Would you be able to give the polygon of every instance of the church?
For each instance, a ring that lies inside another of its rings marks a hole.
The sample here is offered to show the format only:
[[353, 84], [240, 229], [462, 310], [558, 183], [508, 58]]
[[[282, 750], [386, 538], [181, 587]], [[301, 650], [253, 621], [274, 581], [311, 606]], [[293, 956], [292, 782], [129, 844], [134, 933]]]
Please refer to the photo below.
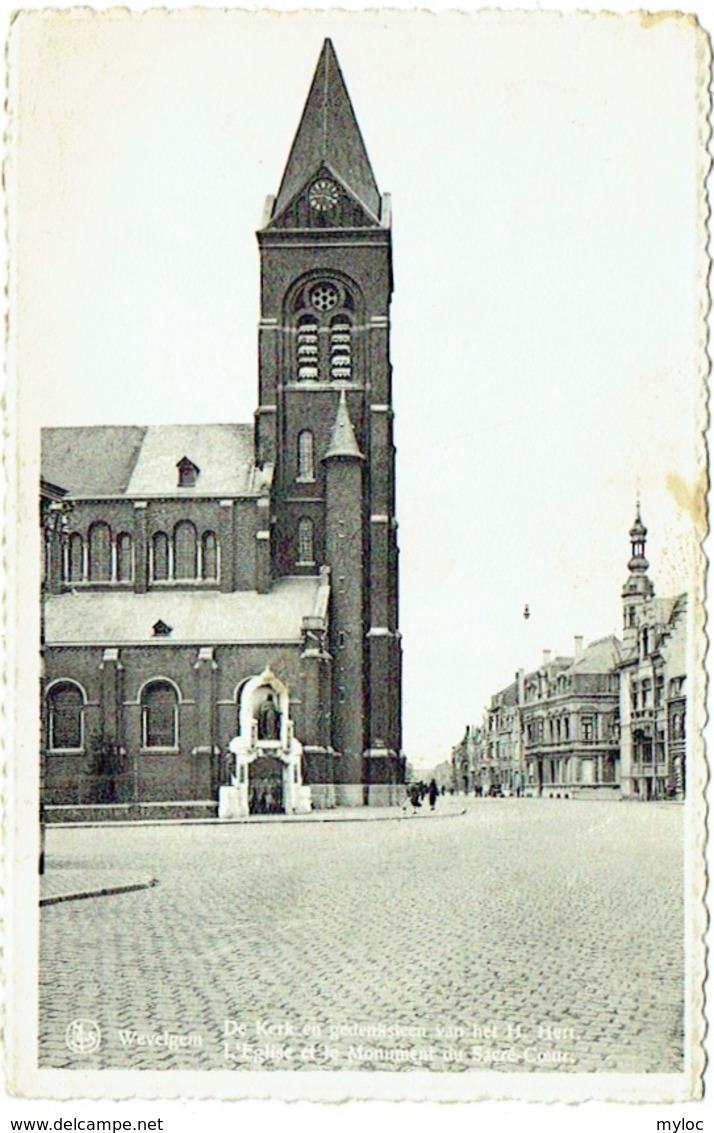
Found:
[[258, 402], [253, 424], [47, 428], [42, 435], [43, 615], [43, 799], [48, 819], [133, 813], [179, 815], [220, 812], [226, 817], [346, 806], [387, 805], [400, 801], [405, 768], [401, 728], [401, 641], [398, 624], [398, 566], [389, 310], [393, 286], [390, 197], [380, 193], [332, 43], [326, 40], [277, 193], [267, 199], [258, 241], [260, 260]]

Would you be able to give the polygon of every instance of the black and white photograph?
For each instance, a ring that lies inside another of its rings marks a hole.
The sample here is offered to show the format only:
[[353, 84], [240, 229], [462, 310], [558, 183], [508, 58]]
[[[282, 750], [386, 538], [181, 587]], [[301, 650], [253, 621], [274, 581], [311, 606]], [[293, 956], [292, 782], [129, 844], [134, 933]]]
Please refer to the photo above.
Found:
[[67, 8], [15, 12], [7, 46], [8, 523], [8, 1092], [27, 1098], [696, 1102], [704, 1085], [706, 636], [708, 207], [710, 40], [694, 14], [672, 12], [147, 10]]

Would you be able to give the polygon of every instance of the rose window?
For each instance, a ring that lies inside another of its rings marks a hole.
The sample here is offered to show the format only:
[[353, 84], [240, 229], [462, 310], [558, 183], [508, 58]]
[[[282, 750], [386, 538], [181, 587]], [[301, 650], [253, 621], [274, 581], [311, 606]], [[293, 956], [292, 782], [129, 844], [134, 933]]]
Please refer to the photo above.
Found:
[[332, 284], [326, 283], [321, 283], [312, 288], [310, 295], [310, 302], [314, 309], [321, 312], [325, 312], [330, 310], [337, 306], [339, 297], [337, 290]]

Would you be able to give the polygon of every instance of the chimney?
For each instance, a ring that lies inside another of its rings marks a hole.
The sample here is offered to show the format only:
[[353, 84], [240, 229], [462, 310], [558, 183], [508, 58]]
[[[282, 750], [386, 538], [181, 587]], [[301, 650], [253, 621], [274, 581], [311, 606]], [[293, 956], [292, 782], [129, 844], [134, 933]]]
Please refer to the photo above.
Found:
[[583, 653], [583, 636], [576, 635], [574, 639], [574, 658], [575, 664], [581, 660]]
[[524, 669], [520, 668], [516, 674], [517, 696], [517, 704], [523, 704], [524, 700], [524, 680], [525, 676]]
[[551, 657], [551, 649], [543, 649], [543, 665], [544, 667], [550, 663]]

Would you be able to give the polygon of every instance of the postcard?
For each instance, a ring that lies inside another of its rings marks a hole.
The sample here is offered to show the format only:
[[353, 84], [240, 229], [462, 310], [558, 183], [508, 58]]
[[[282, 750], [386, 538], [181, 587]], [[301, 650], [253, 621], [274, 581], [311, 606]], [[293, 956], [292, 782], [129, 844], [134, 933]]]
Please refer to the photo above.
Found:
[[695, 16], [673, 13], [154, 10], [20, 10], [9, 33], [6, 209], [9, 240], [9, 745], [8, 1089], [19, 1097], [52, 1099], [201, 1098], [688, 1101], [701, 1097], [704, 1062], [705, 648], [707, 197], [711, 45]]

